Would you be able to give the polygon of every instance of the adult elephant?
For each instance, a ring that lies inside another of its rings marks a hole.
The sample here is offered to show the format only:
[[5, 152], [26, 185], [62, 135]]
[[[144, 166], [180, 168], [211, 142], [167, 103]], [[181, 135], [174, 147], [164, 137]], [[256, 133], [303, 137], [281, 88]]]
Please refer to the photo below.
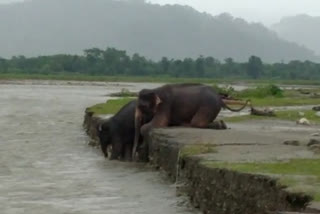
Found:
[[[137, 100], [133, 100], [124, 106], [112, 117], [103, 123], [99, 127], [99, 138], [102, 151], [107, 158], [108, 156], [108, 148], [110, 147], [112, 148], [110, 157], [108, 158], [111, 160], [117, 159], [129, 161], [131, 160], [135, 133], [135, 111], [137, 104]], [[147, 119], [147, 114], [145, 113], [141, 119], [142, 124], [151, 121]]]
[[[132, 156], [135, 156], [140, 134], [144, 135], [152, 128], [157, 128], [171, 126], [182, 126], [200, 128], [207, 128], [210, 123], [217, 117], [222, 108], [225, 108], [231, 111], [236, 112], [243, 110], [248, 105], [249, 101], [224, 100], [212, 87], [200, 84], [169, 84], [158, 88], [152, 89], [144, 89], [139, 92], [135, 116], [135, 138]], [[142, 126], [142, 118], [146, 115], [152, 115], [152, 120]], [[240, 109], [233, 109], [227, 106], [227, 104], [244, 104]]]

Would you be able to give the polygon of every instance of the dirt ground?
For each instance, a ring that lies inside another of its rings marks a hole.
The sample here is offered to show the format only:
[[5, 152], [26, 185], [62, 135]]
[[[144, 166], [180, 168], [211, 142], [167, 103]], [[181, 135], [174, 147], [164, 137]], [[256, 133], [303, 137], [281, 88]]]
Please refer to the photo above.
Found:
[[[169, 139], [170, 142], [175, 142], [180, 145], [191, 146], [204, 145], [209, 146], [213, 146], [213, 151], [197, 154], [203, 162], [217, 162], [233, 164], [244, 163], [278, 163], [287, 162], [290, 160], [305, 160], [314, 159], [316, 160], [320, 158], [320, 154], [307, 146], [311, 139], [315, 139], [320, 140], [320, 126], [308, 126], [298, 125], [291, 121], [271, 120], [254, 120], [235, 123], [229, 123], [227, 124], [230, 129], [224, 130], [195, 129], [185, 128], [170, 128], [154, 130], [156, 136], [162, 139]], [[314, 179], [312, 175], [303, 175], [297, 170], [294, 176], [289, 175], [290, 180], [294, 177], [298, 178], [296, 186], [292, 186], [293, 190], [299, 188], [299, 191], [307, 191], [317, 192], [318, 198], [320, 191], [320, 187], [318, 179]], [[320, 205], [318, 202], [314, 202], [310, 207], [319, 209]], [[275, 174], [269, 176], [281, 177], [286, 176]], [[292, 140], [296, 143], [291, 144]]]
[[[229, 123], [227, 124], [230, 129], [224, 130], [197, 129], [179, 128], [174, 128], [160, 129], [155, 132], [161, 133], [171, 139], [173, 138], [180, 143], [185, 144], [210, 144], [215, 145], [218, 150], [217, 154], [212, 155], [213, 159], [230, 162], [235, 161], [237, 162], [242, 161], [246, 162], [251, 161], [263, 161], [282, 160], [298, 158], [318, 158], [319, 156], [307, 148], [307, 144], [310, 139], [316, 138], [320, 139], [320, 137], [312, 136], [316, 133], [320, 133], [320, 126], [305, 126], [297, 125], [293, 122], [276, 120], [260, 120], [256, 121], [250, 121], [238, 123]], [[300, 142], [300, 146], [296, 146], [284, 145], [284, 142], [290, 140], [296, 140]]]

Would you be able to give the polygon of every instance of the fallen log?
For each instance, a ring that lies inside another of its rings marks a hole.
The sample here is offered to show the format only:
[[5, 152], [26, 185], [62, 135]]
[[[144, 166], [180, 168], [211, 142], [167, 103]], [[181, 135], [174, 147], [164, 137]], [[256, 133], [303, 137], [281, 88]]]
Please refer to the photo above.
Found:
[[269, 109], [259, 110], [253, 107], [251, 107], [251, 115], [260, 116], [265, 116], [274, 117], [276, 116], [273, 110]]
[[320, 106], [316, 106], [311, 109], [314, 111], [320, 111]]

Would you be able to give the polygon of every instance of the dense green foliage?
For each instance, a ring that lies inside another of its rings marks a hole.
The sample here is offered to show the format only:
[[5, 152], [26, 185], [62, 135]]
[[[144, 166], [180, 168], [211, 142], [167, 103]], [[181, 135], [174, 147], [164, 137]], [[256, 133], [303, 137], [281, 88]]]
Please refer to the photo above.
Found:
[[240, 92], [238, 92], [238, 94], [240, 97], [249, 98], [257, 98], [276, 97], [283, 97], [283, 90], [277, 86], [272, 84], [264, 86], [259, 86], [256, 88], [252, 88], [246, 89]]
[[222, 79], [226, 78], [241, 79], [269, 79], [277, 80], [281, 79], [290, 80], [313, 80], [320, 79], [320, 64], [307, 61], [293, 61], [287, 63], [264, 64], [260, 58], [256, 56], [249, 57], [248, 62], [240, 63], [234, 61], [233, 59], [229, 58], [222, 62], [212, 57], [205, 57], [201, 56], [195, 60], [190, 58], [180, 59], [175, 60], [164, 57], [159, 61], [151, 61], [142, 56], [135, 54], [131, 56], [124, 51], [111, 48], [104, 50], [95, 48], [86, 50], [83, 55], [63, 55], [43, 56], [28, 58], [23, 56], [13, 57], [10, 59], [0, 59], [0, 74], [11, 74], [15, 73], [30, 74], [43, 74], [80, 74], [110, 76], [157, 76], [197, 78], [209, 78]]

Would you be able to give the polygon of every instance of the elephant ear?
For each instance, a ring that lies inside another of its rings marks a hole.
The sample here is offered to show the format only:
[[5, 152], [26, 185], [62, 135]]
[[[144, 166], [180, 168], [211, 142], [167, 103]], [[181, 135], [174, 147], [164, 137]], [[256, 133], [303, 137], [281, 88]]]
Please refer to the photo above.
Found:
[[157, 95], [155, 95], [155, 105], [157, 106], [162, 103], [162, 102], [161, 98]]
[[104, 132], [108, 132], [110, 128], [110, 119], [109, 119], [105, 121], [103, 121], [103, 122], [99, 124], [98, 129], [99, 132], [104, 131]]
[[101, 123], [98, 127], [98, 131], [101, 132], [102, 130], [102, 125]]

